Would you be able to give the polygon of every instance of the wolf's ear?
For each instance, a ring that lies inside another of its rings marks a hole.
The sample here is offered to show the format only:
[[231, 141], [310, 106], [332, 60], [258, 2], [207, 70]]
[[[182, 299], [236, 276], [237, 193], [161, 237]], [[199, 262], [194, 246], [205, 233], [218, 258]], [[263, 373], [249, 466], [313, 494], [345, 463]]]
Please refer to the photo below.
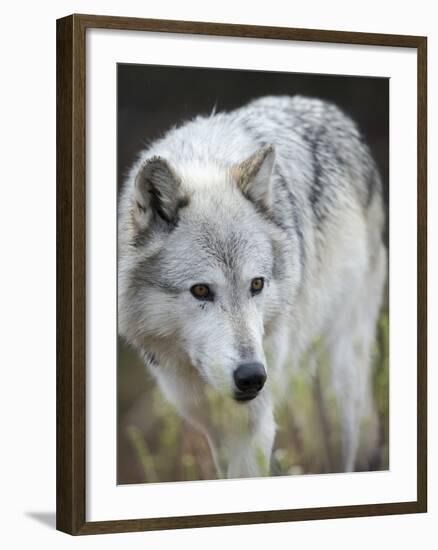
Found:
[[258, 150], [254, 154], [238, 165], [232, 168], [232, 175], [243, 194], [251, 201], [265, 209], [271, 208], [271, 177], [275, 159], [275, 151], [273, 146], [269, 145]]
[[175, 173], [166, 160], [157, 156], [146, 161], [140, 168], [135, 178], [135, 184], [133, 214], [137, 225], [142, 228], [146, 227], [155, 216], [159, 216], [160, 219], [171, 225], [175, 225], [176, 223], [179, 208], [185, 204], [181, 189], [181, 183], [179, 178]]

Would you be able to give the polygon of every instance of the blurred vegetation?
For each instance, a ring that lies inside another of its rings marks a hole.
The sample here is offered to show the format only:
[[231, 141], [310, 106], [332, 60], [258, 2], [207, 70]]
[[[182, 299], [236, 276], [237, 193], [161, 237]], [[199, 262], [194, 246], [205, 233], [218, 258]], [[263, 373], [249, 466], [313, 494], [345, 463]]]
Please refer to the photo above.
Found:
[[[154, 381], [134, 352], [119, 341], [118, 362], [118, 484], [169, 481], [217, 479], [207, 440], [176, 414], [171, 404], [164, 400]], [[304, 364], [290, 377], [288, 390], [294, 398], [286, 401], [276, 412], [277, 432], [271, 466], [270, 475], [288, 475], [339, 472], [339, 431], [337, 427], [337, 404], [327, 388], [327, 366], [321, 354], [316, 376]], [[363, 434], [357, 467], [360, 470], [388, 470], [389, 418], [389, 348], [388, 299], [379, 318], [376, 341], [373, 352], [373, 388], [377, 418], [367, 418], [362, 428]], [[226, 411], [218, 402], [216, 413], [221, 418]]]

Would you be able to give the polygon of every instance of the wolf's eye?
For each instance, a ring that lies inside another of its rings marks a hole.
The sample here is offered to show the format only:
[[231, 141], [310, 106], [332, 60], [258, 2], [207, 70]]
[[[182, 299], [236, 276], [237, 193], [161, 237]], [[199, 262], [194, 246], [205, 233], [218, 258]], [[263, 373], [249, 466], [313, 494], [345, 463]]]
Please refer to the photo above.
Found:
[[213, 295], [208, 286], [204, 284], [196, 284], [196, 285], [191, 286], [190, 291], [193, 296], [199, 300], [212, 300], [213, 296]]
[[251, 282], [251, 290], [252, 296], [261, 292], [264, 286], [264, 279], [260, 277], [258, 278], [254, 278]]

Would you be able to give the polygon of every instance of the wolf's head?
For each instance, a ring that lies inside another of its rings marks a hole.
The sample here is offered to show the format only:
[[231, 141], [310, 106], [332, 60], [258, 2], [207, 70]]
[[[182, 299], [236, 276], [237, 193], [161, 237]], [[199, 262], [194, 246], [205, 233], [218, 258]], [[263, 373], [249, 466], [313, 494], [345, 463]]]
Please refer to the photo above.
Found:
[[119, 330], [131, 343], [156, 355], [158, 368], [196, 369], [202, 379], [217, 390], [243, 401], [253, 399], [263, 387], [268, 374], [263, 345], [264, 337], [282, 310], [284, 291], [286, 240], [283, 233], [269, 218], [271, 207], [271, 178], [275, 157], [273, 147], [267, 147], [258, 151], [242, 163], [228, 167], [215, 164], [190, 163], [173, 165], [172, 160], [158, 156], [147, 159], [137, 166], [121, 200], [119, 238]]

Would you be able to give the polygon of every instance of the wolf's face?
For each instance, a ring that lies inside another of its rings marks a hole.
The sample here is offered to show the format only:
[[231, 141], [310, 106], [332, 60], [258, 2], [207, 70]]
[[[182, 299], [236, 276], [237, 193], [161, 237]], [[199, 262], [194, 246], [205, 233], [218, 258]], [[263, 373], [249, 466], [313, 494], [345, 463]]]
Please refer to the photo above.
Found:
[[[255, 208], [269, 208], [269, 181], [273, 160], [273, 150], [269, 148], [261, 151], [233, 170], [202, 172], [175, 171], [165, 160], [154, 158], [139, 170], [131, 199], [131, 229], [133, 237], [126, 260], [122, 249], [119, 271], [119, 324], [122, 334], [142, 348], [154, 354], [162, 368], [195, 368], [203, 380], [220, 392], [233, 396], [238, 401], [252, 400], [263, 387], [267, 376], [263, 339], [268, 326], [280, 309], [282, 289], [277, 276], [284, 251], [274, 227]], [[214, 185], [209, 185], [208, 178], [214, 179]], [[184, 184], [190, 177], [190, 185]]]

